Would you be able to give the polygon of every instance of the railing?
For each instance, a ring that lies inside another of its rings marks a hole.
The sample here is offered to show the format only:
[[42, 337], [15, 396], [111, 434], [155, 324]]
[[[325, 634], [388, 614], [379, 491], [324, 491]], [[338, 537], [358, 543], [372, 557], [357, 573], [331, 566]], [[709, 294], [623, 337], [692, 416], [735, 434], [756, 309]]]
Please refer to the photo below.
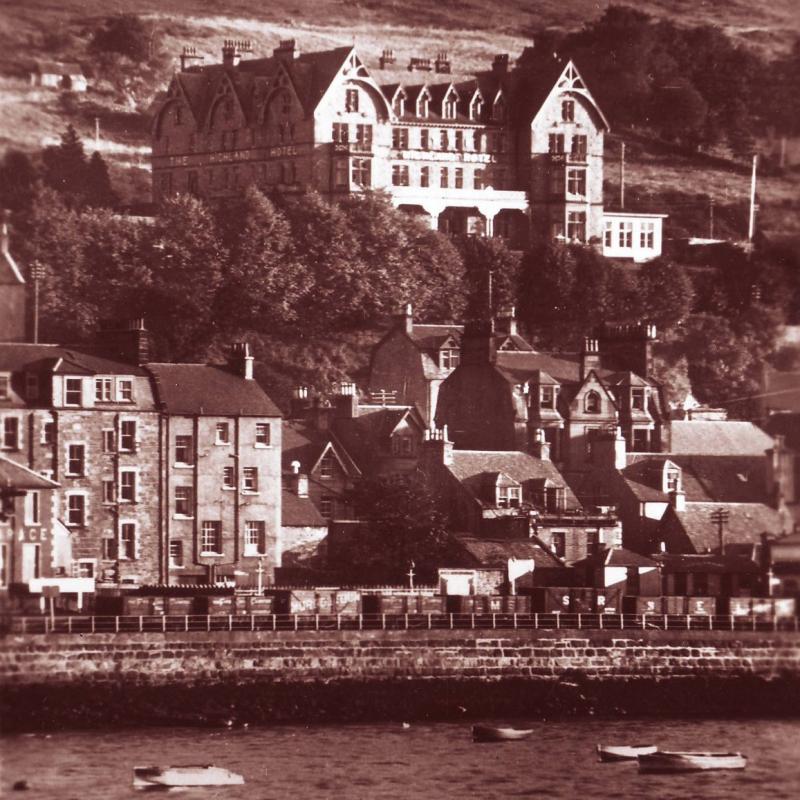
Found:
[[739, 632], [754, 631], [781, 631], [798, 632], [798, 617], [759, 618], [755, 616], [565, 613], [554, 613], [420, 614], [259, 614], [237, 615], [190, 615], [11, 617], [6, 619], [2, 627], [7, 634], [79, 634], [104, 633], [249, 631], [433, 630], [460, 629], [479, 630], [556, 630], [560, 629], [638, 631], [658, 630], [723, 631]]

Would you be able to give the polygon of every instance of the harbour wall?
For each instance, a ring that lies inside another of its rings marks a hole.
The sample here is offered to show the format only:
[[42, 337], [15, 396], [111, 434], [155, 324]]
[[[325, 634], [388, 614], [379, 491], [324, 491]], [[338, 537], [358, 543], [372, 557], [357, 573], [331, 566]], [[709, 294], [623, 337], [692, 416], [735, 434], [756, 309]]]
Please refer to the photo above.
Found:
[[694, 631], [461, 631], [381, 631], [155, 633], [5, 636], [0, 649], [0, 715], [5, 730], [121, 724], [207, 724], [400, 719], [501, 716], [624, 715], [800, 715], [800, 634]]

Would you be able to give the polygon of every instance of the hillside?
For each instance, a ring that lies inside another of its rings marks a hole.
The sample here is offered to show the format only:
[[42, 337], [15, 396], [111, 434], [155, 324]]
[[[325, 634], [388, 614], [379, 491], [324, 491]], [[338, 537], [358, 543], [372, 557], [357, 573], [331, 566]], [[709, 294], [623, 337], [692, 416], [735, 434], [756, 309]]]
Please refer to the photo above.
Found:
[[[125, 201], [146, 199], [148, 188], [148, 130], [145, 112], [155, 92], [165, 84], [183, 44], [192, 44], [210, 60], [217, 60], [223, 38], [250, 38], [256, 52], [269, 52], [279, 38], [295, 37], [304, 51], [355, 43], [367, 63], [375, 63], [383, 47], [393, 48], [400, 62], [412, 55], [432, 55], [445, 48], [460, 72], [485, 67], [496, 52], [519, 53], [537, 30], [551, 25], [572, 30], [603, 12], [607, 0], [544, 0], [533, 5], [527, 0], [495, 0], [488, 15], [483, 0], [442, 0], [434, 4], [417, 0], [294, 0], [285, 6], [248, 0], [227, 0], [220, 15], [220, 5], [197, 0], [130, 1], [64, 0], [58, 4], [34, 0], [24, 5], [6, 6], [0, 16], [0, 101], [5, 112], [0, 119], [0, 147], [12, 146], [33, 152], [55, 139], [70, 121], [87, 141], [87, 150], [99, 149], [111, 161], [113, 177]], [[637, 9], [684, 24], [714, 23], [741, 41], [772, 53], [785, 51], [796, 33], [800, 19], [796, 0], [774, 0], [766, 7], [737, 0], [647, 0], [636, 4]], [[132, 10], [154, 22], [159, 49], [165, 54], [160, 69], [135, 91], [121, 98], [88, 53], [87, 45], [94, 31], [106, 15]], [[645, 145], [630, 150], [628, 164], [629, 196], [655, 200], [664, 192], [696, 192], [711, 191], [718, 203], [739, 202], [747, 191], [747, 175], [674, 157]], [[28, 68], [37, 57], [78, 61], [91, 76], [89, 93], [82, 97], [29, 89]], [[786, 178], [767, 178], [760, 186], [763, 212], [769, 214], [797, 195], [796, 182]], [[613, 160], [618, 145], [611, 141], [608, 155]], [[614, 183], [613, 165], [609, 162], [608, 181]], [[95, 120], [99, 121], [100, 136], [95, 142]]]

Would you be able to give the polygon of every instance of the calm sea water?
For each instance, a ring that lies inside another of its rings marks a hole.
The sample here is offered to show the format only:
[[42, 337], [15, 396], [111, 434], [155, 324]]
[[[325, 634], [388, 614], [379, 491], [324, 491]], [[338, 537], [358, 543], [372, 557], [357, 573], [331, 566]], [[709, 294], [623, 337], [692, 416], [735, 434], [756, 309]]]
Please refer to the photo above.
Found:
[[[533, 739], [503, 744], [472, 744], [469, 724], [415, 724], [406, 729], [400, 724], [258, 728], [226, 732], [192, 729], [103, 730], [0, 738], [3, 767], [0, 779], [0, 795], [28, 800], [109, 800], [143, 796], [132, 788], [132, 765], [214, 763], [245, 775], [246, 785], [170, 792], [171, 796], [215, 800], [245, 798], [252, 800], [371, 800], [375, 798], [432, 798], [439, 800], [486, 800], [516, 798], [656, 798], [660, 800], [794, 798], [800, 797], [800, 721], [752, 720], [726, 721], [618, 721], [526, 722], [515, 719], [514, 726], [535, 728]], [[738, 749], [750, 757], [746, 771], [666, 776], [639, 775], [634, 762], [603, 766], [595, 761], [594, 746], [598, 743], [656, 743], [664, 749]], [[14, 780], [27, 779], [31, 790], [21, 793], [9, 791]]]

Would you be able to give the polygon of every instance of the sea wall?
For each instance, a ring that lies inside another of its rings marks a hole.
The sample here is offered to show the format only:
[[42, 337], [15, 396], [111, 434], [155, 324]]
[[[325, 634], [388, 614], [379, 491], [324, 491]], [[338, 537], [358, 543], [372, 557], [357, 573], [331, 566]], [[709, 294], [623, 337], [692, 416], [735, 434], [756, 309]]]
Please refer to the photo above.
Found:
[[71, 724], [225, 721], [254, 722], [294, 720], [444, 717], [460, 714], [532, 714], [763, 713], [800, 714], [800, 635], [788, 633], [557, 631], [450, 631], [225, 632], [7, 636], [0, 651], [0, 712], [7, 728], [33, 728]]

